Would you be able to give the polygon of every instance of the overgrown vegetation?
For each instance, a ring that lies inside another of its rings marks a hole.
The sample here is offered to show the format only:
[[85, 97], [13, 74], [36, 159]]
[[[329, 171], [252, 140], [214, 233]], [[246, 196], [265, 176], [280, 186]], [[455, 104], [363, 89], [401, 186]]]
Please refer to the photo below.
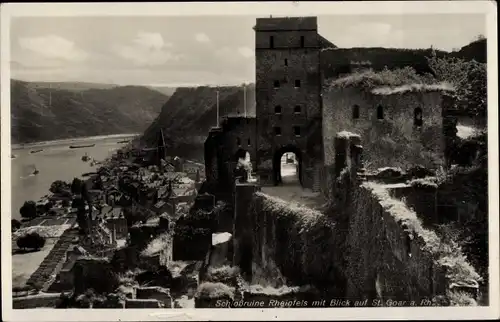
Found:
[[164, 250], [171, 246], [172, 240], [171, 236], [169, 232], [162, 234], [158, 236], [149, 243], [148, 245], [141, 253], [142, 256], [152, 256], [159, 253]]
[[468, 61], [458, 58], [441, 58], [434, 54], [428, 58], [429, 66], [430, 66], [434, 72], [438, 81], [445, 81], [453, 85], [457, 89], [453, 94], [456, 100], [456, 107], [460, 112], [477, 117], [485, 118], [487, 110], [487, 68], [486, 63], [481, 63], [474, 60]]
[[205, 280], [208, 282], [216, 283], [218, 282], [226, 284], [235, 285], [238, 277], [240, 273], [239, 267], [225, 265], [220, 267], [214, 268], [209, 268], [205, 276]]
[[[436, 82], [435, 78], [430, 74], [420, 75], [411, 67], [406, 67], [392, 70], [385, 68], [381, 71], [368, 70], [368, 71], [353, 73], [347, 76], [332, 80], [329, 85], [336, 87], [359, 87], [367, 90], [371, 90], [377, 87], [383, 87], [387, 86], [392, 87], [397, 87], [405, 85], [420, 85], [420, 87], [414, 87], [424, 91], [427, 87], [422, 85], [434, 85]], [[428, 86], [429, 89], [435, 90], [435, 87]], [[443, 86], [444, 90], [449, 88]]]
[[235, 292], [234, 288], [232, 288], [224, 284], [219, 282], [215, 283], [209, 282], [205, 282], [199, 286], [195, 298], [202, 299], [219, 299], [223, 298], [228, 299], [234, 299]]

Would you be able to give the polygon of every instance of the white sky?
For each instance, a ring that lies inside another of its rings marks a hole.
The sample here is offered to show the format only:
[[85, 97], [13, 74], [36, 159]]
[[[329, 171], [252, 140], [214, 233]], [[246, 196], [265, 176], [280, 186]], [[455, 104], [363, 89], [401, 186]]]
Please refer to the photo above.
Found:
[[[11, 78], [33, 81], [80, 81], [118, 84], [123, 85], [164, 85], [237, 84], [254, 81], [254, 27], [256, 16], [154, 17], [21, 17], [13, 18], [11, 24]], [[476, 14], [428, 14], [424, 15], [349, 16], [341, 15], [318, 16], [319, 33], [339, 47], [378, 47], [427, 48], [431, 46], [448, 51], [464, 46], [480, 34], [485, 34], [486, 26], [484, 15]]]

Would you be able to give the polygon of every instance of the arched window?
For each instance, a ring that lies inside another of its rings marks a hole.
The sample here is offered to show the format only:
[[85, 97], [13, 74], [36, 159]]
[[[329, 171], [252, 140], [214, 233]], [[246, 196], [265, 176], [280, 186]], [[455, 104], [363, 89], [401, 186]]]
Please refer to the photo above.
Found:
[[421, 108], [419, 107], [418, 107], [414, 109], [414, 126], [419, 127], [421, 127], [423, 124], [423, 113]]
[[280, 114], [282, 113], [282, 109], [280, 105], [276, 105], [278, 106], [275, 106], [275, 114]]
[[240, 146], [241, 144], [241, 140], [238, 136], [237, 141], [237, 145]]
[[352, 114], [352, 118], [355, 119], [359, 119], [360, 115], [360, 112], [359, 107], [356, 103], [353, 107]]
[[384, 113], [383, 106], [379, 105], [377, 107], [377, 119], [384, 119]]

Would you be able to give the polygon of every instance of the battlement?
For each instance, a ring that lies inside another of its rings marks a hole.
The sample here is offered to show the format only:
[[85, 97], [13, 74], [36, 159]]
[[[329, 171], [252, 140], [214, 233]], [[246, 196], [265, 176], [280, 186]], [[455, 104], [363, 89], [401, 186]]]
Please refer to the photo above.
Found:
[[272, 17], [268, 18], [256, 18], [256, 25], [254, 28], [255, 31], [317, 31], [317, 17], [277, 17], [275, 18]]

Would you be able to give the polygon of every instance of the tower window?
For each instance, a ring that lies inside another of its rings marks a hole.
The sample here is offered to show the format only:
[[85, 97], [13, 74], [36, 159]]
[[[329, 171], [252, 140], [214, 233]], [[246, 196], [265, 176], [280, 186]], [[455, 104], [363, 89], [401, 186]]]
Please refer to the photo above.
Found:
[[414, 126], [415, 126], [419, 127], [423, 125], [423, 116], [422, 109], [418, 107], [414, 109]]
[[300, 114], [301, 112], [301, 107], [300, 105], [296, 105], [294, 108], [294, 113], [296, 114]]
[[358, 105], [354, 105], [353, 108], [352, 115], [353, 119], [359, 119], [360, 115], [359, 105], [358, 107]]
[[306, 37], [302, 36], [300, 38], [300, 44], [301, 48], [304, 48], [305, 46], [305, 38]]
[[251, 146], [251, 141], [249, 138], [247, 141], [247, 145], [250, 146]]
[[281, 134], [281, 128], [279, 127], [274, 127], [274, 132], [276, 136], [280, 136]]
[[275, 106], [275, 114], [280, 114], [282, 113], [282, 109], [280, 105], [276, 105], [278, 106]]
[[241, 144], [241, 140], [238, 136], [237, 141], [237, 145], [240, 146]]
[[274, 36], [270, 36], [270, 48], [274, 48]]
[[299, 126], [295, 126], [293, 127], [294, 133], [295, 136], [300, 136], [300, 128]]
[[301, 87], [301, 81], [299, 80], [295, 80], [295, 87], [297, 88]]
[[287, 66], [288, 66], [288, 59], [284, 59], [284, 65]]
[[377, 119], [382, 120], [380, 119], [384, 119], [384, 111], [382, 106], [380, 105], [378, 105], [377, 108]]
[[279, 88], [280, 86], [280, 84], [279, 80], [275, 80], [274, 83], [274, 88]]

